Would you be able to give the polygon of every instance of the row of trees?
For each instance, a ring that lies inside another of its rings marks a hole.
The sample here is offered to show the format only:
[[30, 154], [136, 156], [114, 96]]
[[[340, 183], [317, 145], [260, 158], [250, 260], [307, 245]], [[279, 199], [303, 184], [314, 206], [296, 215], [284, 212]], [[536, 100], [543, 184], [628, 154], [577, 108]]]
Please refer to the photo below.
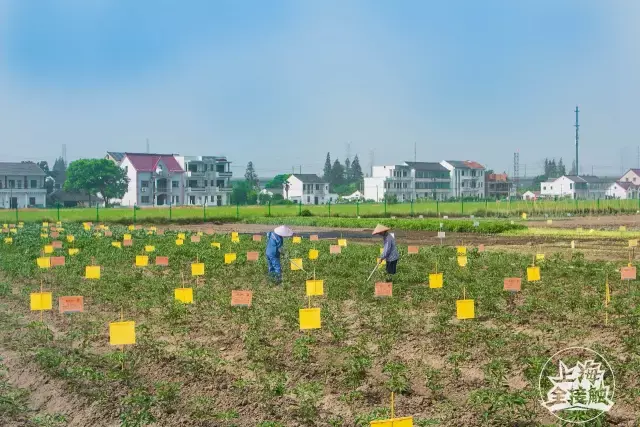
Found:
[[348, 157], [343, 166], [337, 157], [332, 165], [329, 151], [326, 156], [323, 172], [323, 177], [330, 185], [331, 191], [341, 195], [350, 194], [359, 189], [363, 179], [363, 174], [357, 153], [352, 162]]

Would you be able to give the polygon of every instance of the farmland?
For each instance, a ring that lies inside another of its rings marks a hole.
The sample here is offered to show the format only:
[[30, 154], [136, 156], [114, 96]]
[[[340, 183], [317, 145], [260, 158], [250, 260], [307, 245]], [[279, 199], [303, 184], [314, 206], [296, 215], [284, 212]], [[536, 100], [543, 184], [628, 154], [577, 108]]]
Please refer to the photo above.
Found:
[[[422, 244], [417, 254], [409, 254], [405, 243], [400, 244], [401, 259], [390, 297], [374, 297], [374, 283], [386, 280], [383, 268], [367, 281], [379, 251], [379, 240], [357, 243], [349, 240], [340, 254], [329, 254], [334, 238], [311, 242], [306, 234], [299, 245], [286, 238], [285, 249], [289, 257], [302, 259], [304, 270], [292, 271], [285, 261], [283, 287], [274, 286], [267, 280], [264, 244], [243, 233], [235, 244], [228, 233], [198, 234], [196, 227], [186, 230], [183, 243], [177, 246], [178, 230], [168, 229], [161, 235], [147, 227], [131, 231], [123, 225], [110, 225], [111, 236], [104, 236], [104, 230], [69, 222], [56, 239], [34, 222], [8, 234], [14, 241], [0, 245], [0, 340], [3, 368], [0, 419], [1, 425], [102, 426], [368, 426], [372, 420], [390, 417], [390, 392], [395, 394], [395, 416], [412, 416], [417, 426], [551, 425], [557, 421], [539, 402], [538, 380], [545, 361], [559, 349], [584, 345], [604, 355], [616, 374], [614, 407], [599, 419], [600, 425], [632, 426], [640, 420], [640, 295], [636, 281], [620, 281], [620, 267], [627, 264], [625, 247], [618, 247], [619, 256], [606, 260], [587, 260], [580, 250], [546, 254], [539, 262], [541, 281], [527, 283], [526, 272], [533, 261], [530, 252], [479, 251], [477, 247], [494, 232], [527, 233], [521, 226], [508, 230], [483, 230], [463, 229], [477, 236], [467, 246], [467, 267], [459, 267], [455, 247]], [[135, 320], [136, 343], [132, 345], [110, 346], [109, 323]], [[63, 243], [49, 255], [65, 255], [65, 265], [40, 269], [36, 260], [54, 239]], [[321, 308], [321, 329], [299, 330], [299, 309]], [[84, 296], [83, 313], [58, 314], [59, 296]], [[30, 294], [42, 291], [53, 293], [53, 311], [30, 311]], [[456, 317], [456, 300], [474, 299], [475, 318], [461, 320]], [[252, 290], [251, 307], [231, 307], [233, 290]], [[305, 290], [306, 279], [324, 280], [324, 295], [307, 297]], [[522, 291], [513, 293], [502, 290], [505, 277], [522, 277]], [[185, 304], [174, 299], [175, 288], [193, 288], [193, 304]], [[430, 289], [428, 275], [436, 270], [443, 273], [443, 288]], [[88, 265], [100, 266], [99, 280], [84, 279]], [[577, 420], [591, 418], [594, 413], [577, 411], [566, 416]], [[204, 263], [204, 275], [192, 277], [192, 263]], [[114, 247], [112, 242], [121, 242], [130, 233], [132, 246]], [[148, 255], [149, 266], [136, 266], [136, 256]], [[156, 256], [168, 257], [168, 266], [154, 266]], [[236, 262], [224, 264], [225, 253], [237, 253]], [[258, 261], [247, 261], [247, 251], [259, 251]], [[307, 259], [310, 248], [320, 251], [318, 260]], [[611, 303], [605, 304], [605, 283], [610, 284]], [[561, 235], [543, 237], [572, 238], [571, 232]], [[70, 248], [80, 251], [70, 257]]]
[[325, 217], [337, 216], [344, 217], [353, 217], [426, 216], [462, 216], [466, 215], [503, 217], [518, 216], [523, 212], [533, 216], [564, 217], [568, 214], [579, 215], [634, 213], [640, 210], [639, 200], [550, 200], [528, 201], [514, 199], [499, 201], [462, 201], [448, 202], [422, 201], [414, 203], [376, 203], [313, 205], [266, 205], [240, 206], [159, 207], [135, 209], [131, 207], [101, 208], [72, 208], [22, 209], [18, 210], [0, 209], [0, 221], [5, 222], [32, 221], [103, 221], [129, 223], [137, 221], [144, 222], [190, 222], [212, 220], [238, 220], [256, 217], [289, 217], [300, 215], [304, 209], [312, 216]]

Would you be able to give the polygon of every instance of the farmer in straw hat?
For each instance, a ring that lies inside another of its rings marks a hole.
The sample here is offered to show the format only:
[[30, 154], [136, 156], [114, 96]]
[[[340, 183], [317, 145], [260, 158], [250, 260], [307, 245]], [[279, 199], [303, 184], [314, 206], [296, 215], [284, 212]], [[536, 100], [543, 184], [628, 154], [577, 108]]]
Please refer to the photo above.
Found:
[[378, 224], [372, 234], [375, 235], [381, 235], [383, 238], [383, 251], [379, 258], [379, 263], [386, 259], [386, 270], [388, 274], [392, 275], [396, 273], [396, 268], [399, 255], [396, 244], [395, 237], [390, 231], [390, 228], [380, 224]]
[[282, 280], [282, 275], [280, 257], [284, 253], [283, 248], [283, 238], [292, 236], [293, 234], [291, 229], [283, 225], [275, 228], [273, 232], [268, 232], [267, 235], [266, 256], [268, 265], [269, 276], [278, 284], [280, 284]]

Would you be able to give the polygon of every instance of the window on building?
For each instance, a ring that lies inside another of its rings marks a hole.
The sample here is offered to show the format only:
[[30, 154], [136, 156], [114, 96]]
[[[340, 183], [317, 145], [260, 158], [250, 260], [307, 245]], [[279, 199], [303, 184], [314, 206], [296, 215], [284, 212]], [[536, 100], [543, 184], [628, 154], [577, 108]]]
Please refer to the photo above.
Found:
[[176, 180], [172, 181], [172, 188], [179, 188], [179, 181], [174, 181]]
[[208, 166], [206, 163], [202, 166], [204, 166], [204, 172], [207, 172]]
[[37, 185], [37, 180], [31, 180], [30, 184], [30, 188], [37, 188], [38, 184]]
[[197, 172], [197, 164], [195, 163], [189, 163], [188, 167], [188, 171], [191, 172]]
[[149, 202], [149, 196], [141, 196], [141, 203], [143, 203], [148, 204]]
[[29, 200], [29, 205], [33, 206], [36, 205], [36, 198], [34, 197], [30, 197]]
[[307, 203], [310, 203], [310, 196], [307, 196]]
[[4, 188], [3, 187], [2, 181], [0, 181], [0, 189]]
[[573, 189], [573, 185], [571, 182], [569, 186], [570, 190]]
[[223, 164], [218, 164], [220, 165], [216, 165], [216, 172], [222, 173], [225, 172], [225, 165]]
[[175, 196], [175, 203], [178, 204], [180, 203], [180, 198], [179, 196]]
[[224, 181], [225, 180], [217, 180], [216, 182], [216, 186], [219, 188], [223, 188], [225, 186]]
[[149, 186], [149, 181], [147, 181], [143, 180], [142, 182], [141, 180], [141, 187], [144, 188], [148, 188]]
[[320, 185], [318, 184], [315, 185], [315, 190], [318, 191], [320, 190]]
[[403, 188], [407, 188], [407, 183], [405, 183], [407, 182], [403, 183]]
[[[636, 180], [636, 177], [633, 177], [633, 181], [635, 184]], [[627, 177], [627, 181], [630, 181], [628, 179]]]
[[407, 177], [407, 171], [406, 170], [402, 172], [402, 176], [404, 177]]
[[22, 180], [17, 180], [17, 188], [22, 188]]

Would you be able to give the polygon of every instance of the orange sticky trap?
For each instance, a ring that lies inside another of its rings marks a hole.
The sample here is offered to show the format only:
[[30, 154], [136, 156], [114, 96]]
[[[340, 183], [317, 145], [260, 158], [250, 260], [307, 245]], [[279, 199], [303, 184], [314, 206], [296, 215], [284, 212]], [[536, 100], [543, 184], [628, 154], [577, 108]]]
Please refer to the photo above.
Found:
[[458, 256], [457, 259], [458, 265], [461, 267], [466, 267], [467, 263], [467, 256], [465, 255], [461, 256]]
[[429, 274], [429, 287], [433, 289], [438, 288], [442, 288], [443, 286], [443, 273], [433, 273]]
[[193, 289], [191, 288], [178, 288], [174, 289], [174, 294], [175, 300], [179, 301], [185, 304], [189, 304], [193, 303]]
[[55, 231], [51, 231], [53, 232], [50, 232], [50, 237], [53, 238], [58, 238], [59, 236], [59, 232]]
[[38, 267], [42, 269], [46, 269], [51, 267], [51, 261], [50, 257], [38, 257], [37, 259], [37, 263]]
[[30, 294], [30, 309], [33, 311], [37, 311], [52, 310], [52, 292], [37, 292]]
[[292, 243], [296, 244], [300, 244], [301, 242], [301, 237], [299, 236], [294, 236], [292, 239]]
[[306, 283], [306, 295], [309, 296], [322, 296], [323, 294], [323, 280], [307, 280]]
[[84, 310], [83, 300], [83, 296], [63, 296], [59, 298], [59, 313], [62, 314], [66, 313], [83, 312]]
[[319, 251], [315, 249], [310, 249], [308, 255], [308, 256], [310, 260], [314, 260], [318, 259], [319, 255]]
[[236, 290], [232, 290], [231, 295], [231, 306], [251, 306], [252, 302], [252, 291]]
[[418, 254], [419, 252], [419, 246], [408, 246], [408, 254]]
[[621, 280], [636, 280], [636, 267], [634, 266], [627, 266], [621, 268]]
[[474, 300], [470, 299], [466, 299], [464, 300], [457, 300], [456, 305], [457, 319], [461, 320], [468, 319], [472, 319], [475, 317], [475, 313]]
[[531, 267], [527, 267], [527, 281], [530, 282], [539, 281], [540, 279], [540, 267], [536, 266], [529, 266]]
[[338, 246], [342, 247], [346, 247], [347, 245], [347, 240], [345, 239], [338, 239]]
[[110, 345], [130, 345], [135, 344], [136, 340], [135, 325], [135, 321], [122, 321], [120, 322], [113, 322], [109, 323]]
[[100, 266], [86, 266], [85, 271], [85, 278], [88, 279], [100, 279], [101, 271]]
[[[255, 251], [250, 251], [252, 252], [247, 252], [247, 261], [257, 261], [259, 257], [259, 253]], [[226, 263], [226, 258], [225, 261]]]
[[521, 291], [521, 278], [504, 278], [504, 282], [503, 289], [506, 291], [514, 292], [518, 292]]
[[291, 271], [293, 271], [302, 270], [303, 268], [302, 259], [300, 258], [292, 258], [290, 261], [290, 267]]
[[321, 308], [308, 308], [306, 309], [299, 309], [299, 325], [301, 330], [317, 329], [321, 327]]
[[53, 249], [61, 249], [62, 247], [62, 242], [56, 240], [51, 242], [51, 247], [52, 245]]
[[192, 235], [190, 239], [191, 239], [191, 243], [199, 243], [201, 240], [199, 235]]
[[200, 276], [204, 275], [204, 270], [205, 268], [204, 263], [192, 263], [191, 266], [191, 270], [192, 276]]
[[168, 266], [169, 262], [169, 260], [167, 256], [156, 256], [155, 261], [155, 265], [158, 266]]
[[148, 265], [148, 256], [144, 255], [137, 255], [136, 258], [135, 264], [139, 267], [143, 267]]
[[155, 250], [155, 246], [151, 245], [146, 245], [145, 248], [145, 252], [154, 252]]
[[374, 295], [377, 297], [391, 297], [392, 295], [392, 283], [390, 282], [376, 282], [375, 285]]
[[310, 235], [309, 240], [312, 241], [319, 241], [319, 239], [318, 235]]
[[331, 245], [330, 248], [330, 254], [340, 254], [341, 252], [341, 247], [337, 245]]
[[123, 240], [122, 245], [122, 246], [127, 247], [131, 247], [133, 243], [132, 244], [132, 240]]
[[50, 263], [52, 267], [57, 266], [64, 266], [65, 264], [65, 257], [63, 256], [55, 256], [50, 258]]
[[224, 263], [226, 264], [230, 264], [236, 261], [237, 257], [236, 253], [226, 253], [224, 256]]
[[478, 247], [478, 252], [484, 252], [485, 250], [485, 246], [484, 244], [480, 244]]
[[254, 242], [261, 242], [262, 236], [258, 234], [253, 235], [253, 238], [252, 238]]

